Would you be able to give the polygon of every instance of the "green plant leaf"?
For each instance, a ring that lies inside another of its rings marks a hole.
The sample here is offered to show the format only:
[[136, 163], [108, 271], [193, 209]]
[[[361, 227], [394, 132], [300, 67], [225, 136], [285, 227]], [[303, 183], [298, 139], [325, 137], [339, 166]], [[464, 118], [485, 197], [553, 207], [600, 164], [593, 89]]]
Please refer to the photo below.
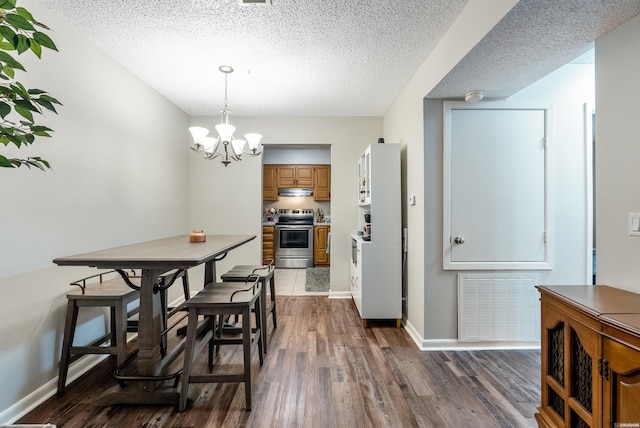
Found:
[[0, 3], [0, 8], [6, 10], [10, 10], [15, 8], [16, 0], [2, 0]]
[[25, 36], [21, 34], [17, 34], [17, 44], [16, 49], [18, 52], [18, 54], [21, 54], [30, 48], [30, 40]]
[[46, 25], [37, 21], [33, 20], [35, 21], [32, 21], [33, 25], [48, 30], [50, 30], [50, 28]]
[[10, 113], [12, 109], [10, 105], [2, 101], [0, 101], [0, 117], [4, 118]]
[[20, 62], [16, 61], [12, 56], [5, 52], [1, 51], [0, 52], [0, 61], [14, 69], [19, 69], [23, 71], [27, 71], [25, 69]]
[[35, 31], [33, 34], [33, 39], [37, 42], [44, 47], [57, 51], [59, 51], [58, 50], [55, 44], [51, 38], [47, 35], [46, 34], [41, 32]]
[[52, 112], [57, 113], [55, 107], [52, 103], [45, 99], [39, 98], [34, 98], [33, 101], [43, 107]]
[[18, 14], [8, 13], [6, 16], [6, 22], [15, 28], [24, 30], [29, 31], [35, 31], [35, 29], [31, 23], [26, 19]]
[[14, 42], [16, 34], [11, 27], [5, 25], [1, 25], [0, 28], [0, 35], [15, 49], [16, 45]]
[[12, 90], [19, 96], [24, 99], [29, 99], [30, 97], [25, 87], [19, 82], [14, 82], [14, 84], [9, 85]]
[[39, 99], [43, 99], [48, 101], [54, 104], [63, 105], [63, 104], [53, 97], [47, 94], [42, 94]]
[[10, 51], [15, 49], [15, 48], [12, 44], [8, 42], [3, 40], [4, 41], [0, 41], [0, 50], [8, 50]]
[[25, 108], [33, 112], [37, 112], [39, 111], [36, 105], [29, 99], [27, 100], [15, 100], [15, 106], [19, 106], [23, 108]]
[[36, 41], [32, 39], [30, 42], [30, 48], [33, 53], [39, 58], [41, 58], [42, 48], [40, 44]]
[[30, 109], [21, 105], [18, 104], [18, 101], [16, 101], [16, 105], [14, 107], [15, 111], [23, 117], [33, 123], [33, 115]]
[[7, 76], [8, 78], [13, 79], [15, 75], [14, 69], [8, 66], [4, 66], [3, 68], [2, 66], [2, 74]]
[[12, 163], [5, 157], [1, 155], [0, 156], [0, 167], [10, 167], [10, 168], [14, 167]]
[[38, 125], [34, 125], [32, 126], [31, 127], [31, 131], [33, 135], [45, 137], [51, 137], [51, 134], [49, 133], [53, 131], [49, 128], [45, 126]]
[[33, 22], [34, 20], [33, 16], [32, 15], [28, 10], [23, 7], [16, 7], [16, 12], [21, 16], [30, 22]]

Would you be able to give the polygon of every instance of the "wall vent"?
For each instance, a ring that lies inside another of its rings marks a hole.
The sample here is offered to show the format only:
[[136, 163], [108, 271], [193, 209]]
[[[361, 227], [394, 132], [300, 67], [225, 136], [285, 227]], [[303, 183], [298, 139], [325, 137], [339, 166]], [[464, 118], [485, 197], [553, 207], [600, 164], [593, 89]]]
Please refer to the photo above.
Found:
[[269, 6], [273, 4], [273, 0], [238, 0], [239, 4], [242, 6], [250, 6], [254, 5], [261, 6]]
[[539, 294], [535, 286], [539, 284], [539, 274], [502, 274], [466, 273], [458, 275], [458, 340], [462, 342], [483, 341], [540, 342], [540, 313]]

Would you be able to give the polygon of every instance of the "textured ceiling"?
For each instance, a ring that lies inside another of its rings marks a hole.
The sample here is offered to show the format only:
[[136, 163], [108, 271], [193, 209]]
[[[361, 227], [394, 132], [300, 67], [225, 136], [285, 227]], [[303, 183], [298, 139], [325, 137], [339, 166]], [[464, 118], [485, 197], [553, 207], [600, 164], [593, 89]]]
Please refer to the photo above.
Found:
[[224, 97], [224, 75], [217, 70], [219, 65], [230, 65], [236, 70], [228, 78], [228, 104], [235, 115], [264, 115], [381, 116], [466, 4], [466, 0], [274, 0], [271, 6], [241, 6], [236, 0], [37, 0], [46, 8], [191, 115], [218, 114]]
[[593, 55], [581, 55], [593, 48], [593, 41], [640, 12], [640, 0], [521, 0], [428, 95], [429, 98], [462, 99], [466, 91], [483, 90], [485, 99], [502, 99], [511, 95], [562, 66], [580, 57], [578, 61], [593, 60]]
[[[463, 8], [468, 0], [274, 0], [271, 6], [241, 6], [237, 0], [36, 0], [43, 6], [191, 115], [217, 115], [224, 101], [224, 77], [217, 67], [225, 63], [236, 70], [229, 76], [228, 101], [234, 115], [284, 116], [289, 115], [322, 116], [382, 116]], [[470, 89], [484, 89], [489, 97], [504, 97], [540, 78], [586, 51], [595, 38], [640, 12], [640, 0], [522, 0], [428, 96], [440, 98], [457, 98]]]

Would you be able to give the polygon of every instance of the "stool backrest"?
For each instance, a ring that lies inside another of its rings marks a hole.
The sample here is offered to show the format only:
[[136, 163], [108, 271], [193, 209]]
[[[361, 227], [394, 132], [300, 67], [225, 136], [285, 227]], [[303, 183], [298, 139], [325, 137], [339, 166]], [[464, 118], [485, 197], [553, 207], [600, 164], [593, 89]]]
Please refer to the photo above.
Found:
[[230, 301], [233, 301], [233, 298], [236, 294], [242, 292], [251, 291], [254, 296], [258, 290], [257, 289], [259, 283], [260, 277], [258, 274], [253, 273], [248, 275], [245, 281], [246, 288], [237, 290], [232, 293], [230, 297]]
[[[82, 294], [85, 294], [86, 288], [89, 282], [90, 284], [95, 282], [90, 280], [97, 278], [97, 281], [94, 283], [103, 283], [106, 275], [118, 273], [116, 270], [111, 270], [96, 274], [83, 278], [76, 280], [69, 284], [73, 286], [78, 286], [82, 290]], [[128, 275], [131, 278], [140, 278], [136, 274], [135, 270], [132, 269]]]
[[267, 273], [271, 273], [275, 268], [274, 259], [270, 259], [270, 260], [269, 264], [253, 269], [252, 274], [262, 270], [267, 270]]

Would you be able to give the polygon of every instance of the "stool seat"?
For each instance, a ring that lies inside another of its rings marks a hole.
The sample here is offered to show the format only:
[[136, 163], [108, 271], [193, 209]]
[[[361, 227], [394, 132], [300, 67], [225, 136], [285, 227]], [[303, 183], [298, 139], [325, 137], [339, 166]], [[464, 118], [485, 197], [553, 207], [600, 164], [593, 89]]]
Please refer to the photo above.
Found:
[[[178, 410], [182, 411], [186, 408], [189, 383], [208, 383], [241, 382], [245, 383], [245, 403], [247, 411], [251, 409], [252, 384], [251, 373], [251, 354], [257, 345], [261, 367], [263, 363], [262, 337], [261, 292], [262, 287], [257, 278], [254, 282], [228, 283], [210, 284], [186, 302], [185, 306], [188, 312], [187, 334], [184, 351], [184, 361]], [[209, 345], [209, 365], [210, 371], [213, 365], [212, 352], [215, 345], [243, 345], [243, 372], [236, 374], [193, 373], [194, 361], [205, 345]], [[223, 326], [225, 318], [230, 315], [238, 315], [242, 317], [242, 338], [223, 338]], [[205, 334], [198, 344], [198, 319], [200, 315], [209, 317]], [[255, 313], [255, 330], [251, 325], [251, 313]]]
[[[222, 282], [237, 282], [246, 281], [251, 275], [258, 275], [259, 281], [262, 285], [262, 291], [263, 342], [263, 346], [265, 353], [267, 350], [267, 318], [270, 313], [271, 315], [274, 330], [277, 326], [276, 301], [275, 278], [275, 268], [273, 261], [267, 265], [237, 265], [221, 276]], [[269, 287], [270, 301], [268, 304], [266, 299], [267, 289]]]

